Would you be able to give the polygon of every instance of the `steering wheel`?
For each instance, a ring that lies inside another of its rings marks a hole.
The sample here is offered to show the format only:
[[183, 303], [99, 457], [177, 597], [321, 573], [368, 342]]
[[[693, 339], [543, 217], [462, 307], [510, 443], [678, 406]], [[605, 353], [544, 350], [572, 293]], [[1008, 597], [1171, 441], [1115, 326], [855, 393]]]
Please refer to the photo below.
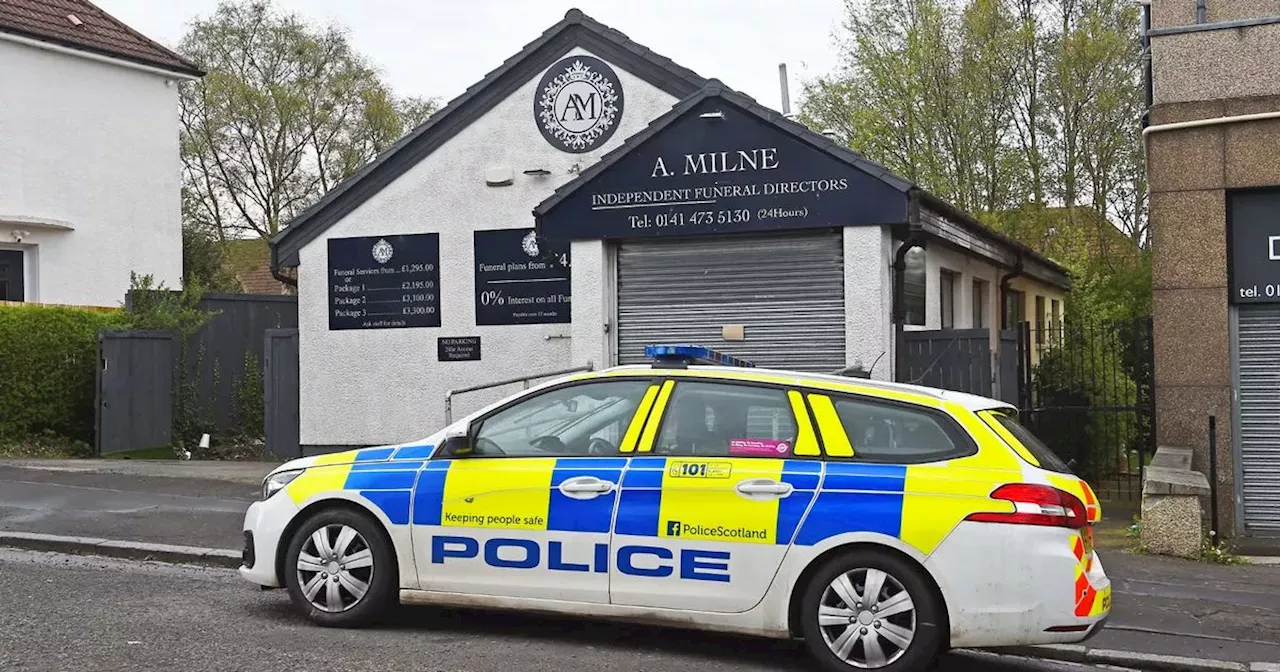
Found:
[[612, 455], [618, 453], [618, 448], [607, 440], [599, 437], [594, 437], [590, 439], [587, 448], [587, 454], [591, 456], [597, 456]]
[[477, 438], [475, 442], [475, 452], [482, 455], [505, 455], [505, 453], [497, 443], [490, 439], [486, 438]]
[[567, 448], [564, 444], [558, 437], [551, 435], [547, 435], [534, 438], [528, 443], [537, 448], [548, 452], [559, 453], [567, 452]]

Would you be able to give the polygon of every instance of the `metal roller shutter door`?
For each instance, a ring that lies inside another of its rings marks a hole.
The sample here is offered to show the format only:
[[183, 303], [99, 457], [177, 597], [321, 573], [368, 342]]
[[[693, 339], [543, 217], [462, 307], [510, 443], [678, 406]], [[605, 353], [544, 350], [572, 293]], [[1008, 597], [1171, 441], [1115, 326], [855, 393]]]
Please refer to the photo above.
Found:
[[[766, 367], [826, 372], [845, 366], [845, 329], [843, 239], [840, 231], [765, 237], [689, 238], [621, 243], [618, 256], [618, 327], [619, 363], [627, 364], [645, 363], [644, 346], [657, 343], [686, 343], [710, 346]], [[726, 342], [722, 338], [723, 325], [745, 326], [745, 341]]]
[[1243, 509], [1245, 528], [1252, 533], [1280, 534], [1280, 305], [1256, 305], [1239, 307], [1238, 354], [1240, 436]]

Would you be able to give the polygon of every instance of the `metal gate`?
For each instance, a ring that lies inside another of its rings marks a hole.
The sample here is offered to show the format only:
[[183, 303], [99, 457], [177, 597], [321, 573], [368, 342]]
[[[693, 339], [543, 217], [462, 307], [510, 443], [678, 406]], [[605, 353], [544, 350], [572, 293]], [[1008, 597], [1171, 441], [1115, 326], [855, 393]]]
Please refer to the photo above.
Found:
[[1020, 414], [1032, 431], [1091, 485], [1103, 501], [1136, 500], [1141, 496], [1143, 471], [1155, 451], [1153, 319], [1149, 316], [1133, 320], [1104, 321], [1093, 323], [1076, 320], [1037, 329], [1029, 322], [1019, 325]]
[[1238, 361], [1237, 365], [1239, 410], [1240, 472], [1244, 527], [1249, 533], [1280, 534], [1280, 304], [1240, 306], [1238, 316]]
[[177, 340], [171, 333], [150, 331], [118, 331], [99, 333], [99, 365], [97, 375], [96, 447], [99, 455], [104, 455], [169, 446], [172, 442], [174, 386]]
[[[618, 256], [618, 359], [621, 364], [644, 363], [644, 346], [655, 343], [691, 343], [715, 347], [762, 366], [826, 372], [846, 366], [843, 247], [840, 230], [772, 237], [692, 238], [621, 243]], [[743, 340], [725, 341], [723, 329], [742, 326]]]

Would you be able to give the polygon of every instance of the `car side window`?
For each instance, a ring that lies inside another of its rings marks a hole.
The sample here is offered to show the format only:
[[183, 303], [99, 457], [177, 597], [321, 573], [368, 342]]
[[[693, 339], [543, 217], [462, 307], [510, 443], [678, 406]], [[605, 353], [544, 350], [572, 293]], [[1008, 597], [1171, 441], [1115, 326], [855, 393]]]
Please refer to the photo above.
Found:
[[529, 457], [617, 455], [620, 441], [651, 384], [649, 380], [639, 379], [583, 383], [555, 389], [515, 403], [482, 420], [474, 433], [469, 452], [460, 456], [481, 457]]
[[[832, 396], [831, 400], [835, 413], [852, 449], [852, 457], [873, 461], [918, 463], [959, 457], [971, 453], [971, 444], [963, 439], [956, 428], [948, 426], [942, 418], [927, 410], [851, 397]], [[811, 396], [811, 402], [817, 413], [820, 403]], [[830, 454], [837, 455], [828, 439], [824, 431]]]
[[751, 457], [784, 457], [790, 455], [799, 431], [787, 392], [783, 390], [745, 385], [696, 382], [678, 382], [663, 415], [661, 430], [654, 447], [654, 453], [678, 456]]

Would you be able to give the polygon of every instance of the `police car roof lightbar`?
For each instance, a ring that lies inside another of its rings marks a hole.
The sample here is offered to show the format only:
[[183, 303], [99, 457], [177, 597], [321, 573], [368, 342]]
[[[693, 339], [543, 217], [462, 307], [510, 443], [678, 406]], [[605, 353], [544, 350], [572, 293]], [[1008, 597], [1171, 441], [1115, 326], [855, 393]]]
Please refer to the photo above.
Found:
[[754, 363], [719, 352], [703, 346], [689, 345], [648, 345], [645, 351], [647, 357], [652, 359], [655, 367], [663, 366], [667, 367], [684, 368], [693, 364], [706, 364], [724, 366], [747, 367], [755, 367]]

